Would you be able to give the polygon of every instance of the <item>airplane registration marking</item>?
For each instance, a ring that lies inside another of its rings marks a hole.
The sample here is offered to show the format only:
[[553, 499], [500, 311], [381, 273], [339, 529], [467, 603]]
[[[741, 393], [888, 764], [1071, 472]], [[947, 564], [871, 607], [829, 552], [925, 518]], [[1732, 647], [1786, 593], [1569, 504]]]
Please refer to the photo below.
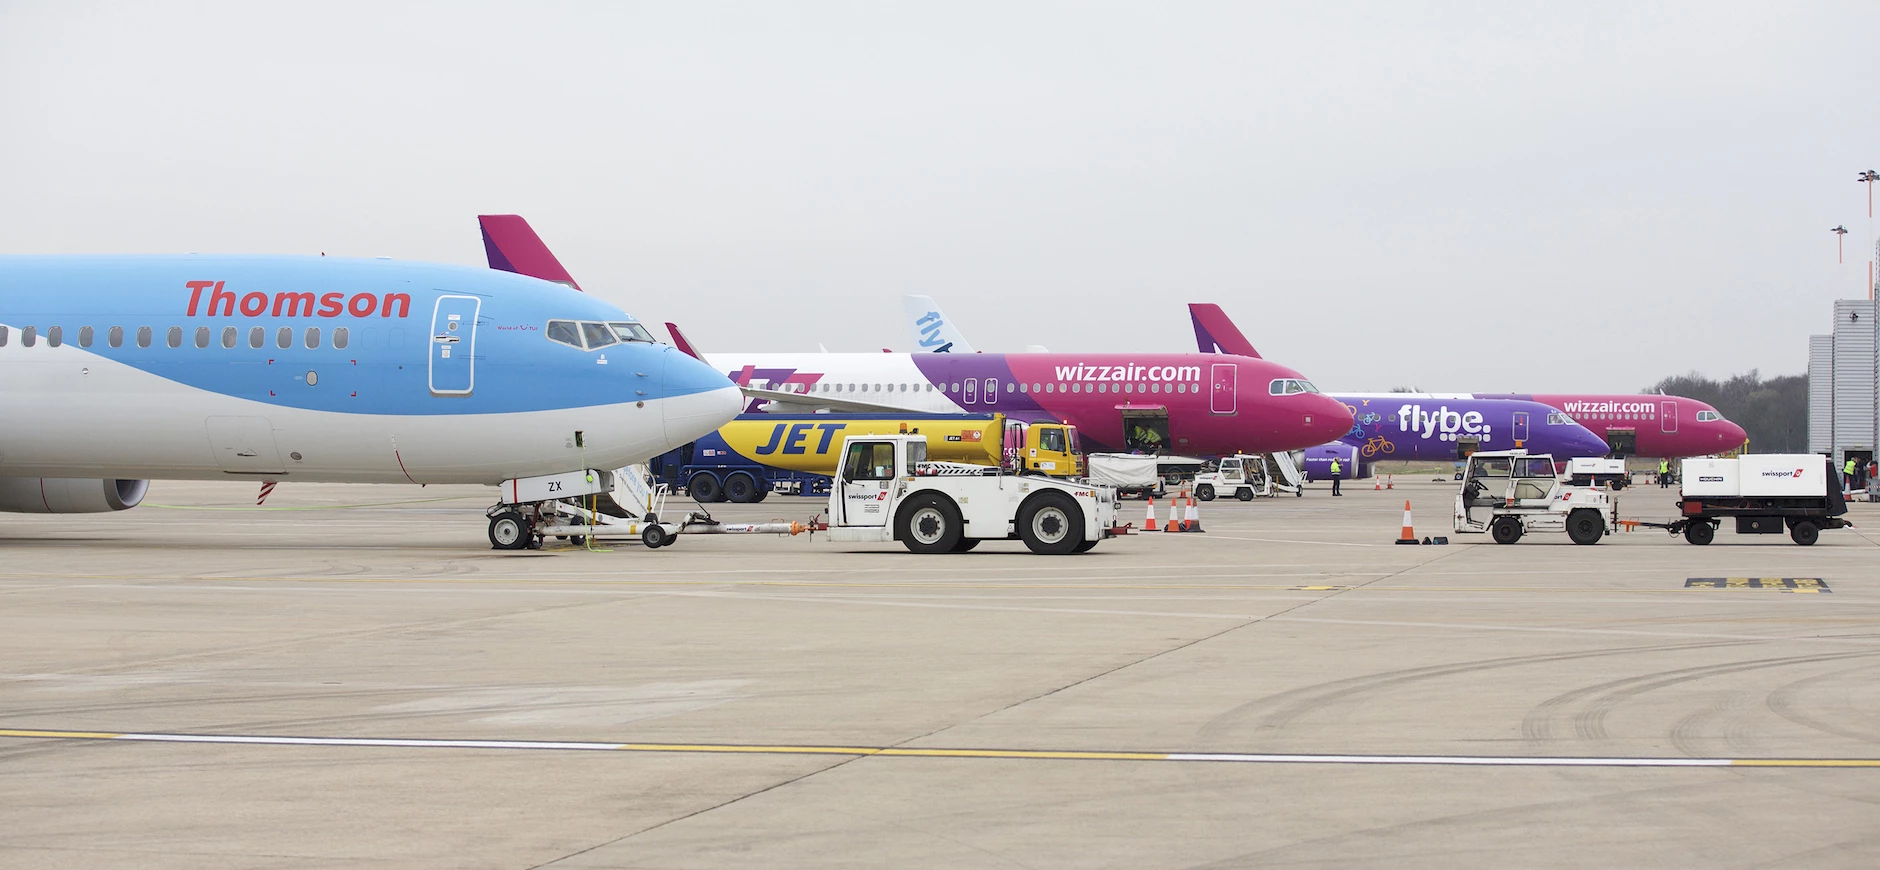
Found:
[[1762, 767], [1785, 768], [1880, 768], [1880, 758], [1747, 758], [1627, 757], [1207, 753], [868, 746], [761, 744], [667, 743], [346, 737], [119, 732], [41, 729], [0, 729], [0, 738], [127, 742], [368, 748], [407, 748], [531, 751], [600, 751], [678, 753], [798, 755], [1005, 760], [1060, 760], [1201, 763], [1363, 765], [1577, 767]]

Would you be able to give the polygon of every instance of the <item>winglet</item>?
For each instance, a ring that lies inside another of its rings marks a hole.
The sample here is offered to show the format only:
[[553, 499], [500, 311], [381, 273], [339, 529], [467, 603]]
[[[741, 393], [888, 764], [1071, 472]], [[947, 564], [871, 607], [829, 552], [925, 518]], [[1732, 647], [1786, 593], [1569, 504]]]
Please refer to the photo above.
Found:
[[526, 221], [520, 215], [478, 215], [490, 268], [556, 282], [580, 290], [579, 286]]
[[684, 353], [696, 359], [703, 361], [702, 357], [684, 335], [676, 323], [666, 321], [665, 325], [675, 346]]
[[1190, 303], [1189, 307], [1199, 350], [1203, 353], [1218, 352], [1256, 358], [1262, 357], [1216, 303]]

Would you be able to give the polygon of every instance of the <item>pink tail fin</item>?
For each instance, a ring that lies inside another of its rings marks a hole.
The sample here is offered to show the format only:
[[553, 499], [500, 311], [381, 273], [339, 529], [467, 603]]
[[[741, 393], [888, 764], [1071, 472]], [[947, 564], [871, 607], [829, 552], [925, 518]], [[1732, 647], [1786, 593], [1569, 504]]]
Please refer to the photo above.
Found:
[[580, 290], [579, 286], [526, 221], [520, 215], [478, 215], [490, 268], [556, 282]]
[[703, 361], [702, 357], [681, 331], [677, 324], [666, 321], [665, 325], [673, 341], [674, 346], [681, 351], [694, 358]]
[[1256, 358], [1262, 357], [1217, 304], [1210, 303], [1191, 303], [1189, 307], [1199, 349], [1203, 353], [1218, 352]]

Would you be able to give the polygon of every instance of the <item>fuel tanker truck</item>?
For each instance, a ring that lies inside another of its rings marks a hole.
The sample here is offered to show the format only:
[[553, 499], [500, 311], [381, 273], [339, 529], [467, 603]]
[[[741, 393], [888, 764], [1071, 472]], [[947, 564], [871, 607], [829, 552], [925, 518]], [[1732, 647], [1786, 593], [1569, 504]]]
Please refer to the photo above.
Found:
[[1075, 426], [1060, 423], [1016, 421], [1003, 415], [841, 414], [820, 413], [800, 414], [759, 413], [742, 415], [714, 433], [657, 458], [648, 465], [655, 478], [673, 488], [683, 487], [696, 502], [759, 502], [773, 492], [807, 496], [826, 496], [840, 461], [843, 438], [856, 436], [925, 435], [927, 461], [1001, 467], [1011, 473], [1029, 473], [1055, 477], [1075, 477], [1084, 472]]

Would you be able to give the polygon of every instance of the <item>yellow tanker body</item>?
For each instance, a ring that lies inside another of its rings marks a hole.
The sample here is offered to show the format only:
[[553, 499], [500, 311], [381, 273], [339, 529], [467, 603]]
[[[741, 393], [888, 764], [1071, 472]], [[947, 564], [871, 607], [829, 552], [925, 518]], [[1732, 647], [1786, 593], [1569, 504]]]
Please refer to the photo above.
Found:
[[927, 437], [927, 460], [993, 466], [1001, 463], [1006, 423], [1004, 415], [940, 416], [869, 414], [747, 414], [722, 427], [717, 433], [732, 451], [754, 462], [779, 469], [833, 476], [837, 470], [844, 436], [919, 434]]

